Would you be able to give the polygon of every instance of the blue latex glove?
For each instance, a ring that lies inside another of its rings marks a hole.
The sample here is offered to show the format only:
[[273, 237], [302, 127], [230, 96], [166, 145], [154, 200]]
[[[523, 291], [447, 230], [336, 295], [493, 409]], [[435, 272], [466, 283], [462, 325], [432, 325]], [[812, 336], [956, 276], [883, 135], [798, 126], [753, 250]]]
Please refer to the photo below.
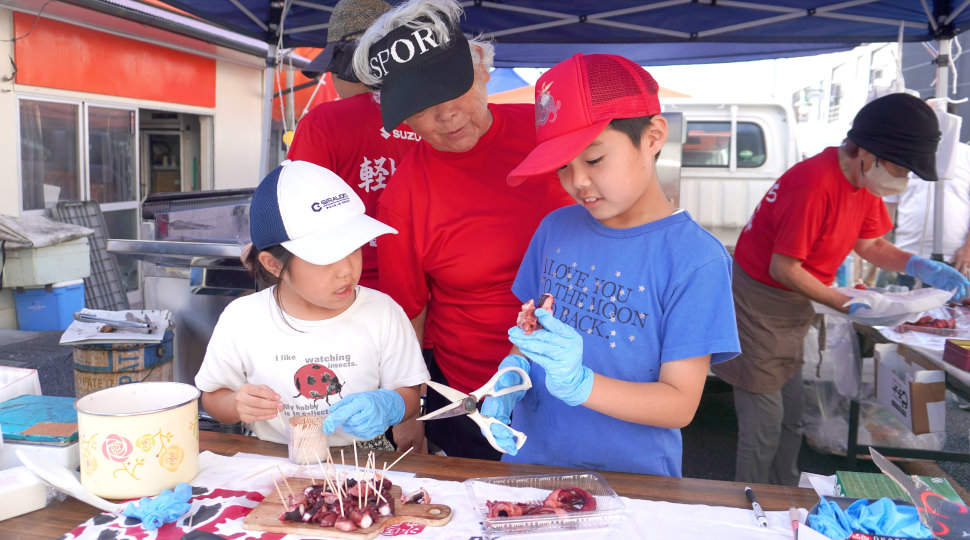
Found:
[[371, 439], [385, 432], [387, 427], [398, 424], [402, 420], [405, 410], [405, 405], [403, 397], [395, 391], [384, 389], [355, 393], [342, 399], [330, 409], [330, 413], [323, 422], [324, 433], [331, 434], [342, 424], [345, 432], [366, 440]]
[[[499, 420], [507, 424], [511, 421], [510, 415], [516, 403], [522, 399], [526, 391], [522, 390], [496, 397], [486, 397], [480, 409], [482, 414]], [[518, 355], [508, 355], [499, 365], [497, 371], [510, 367], [517, 367], [529, 374], [531, 365], [528, 360]], [[494, 385], [494, 390], [500, 390], [507, 387], [522, 383], [522, 377], [515, 371], [503, 374]]]
[[490, 424], [489, 427], [495, 441], [507, 454], [514, 456], [517, 454], [518, 450], [514, 436], [508, 425], [502, 424]]
[[582, 365], [583, 339], [577, 331], [558, 320], [544, 308], [535, 309], [535, 314], [544, 329], [534, 331], [531, 335], [526, 335], [524, 331], [516, 326], [508, 331], [510, 341], [519, 347], [520, 351], [546, 371], [545, 383], [549, 392], [569, 405], [574, 406], [584, 403], [588, 398], [592, 390], [594, 377], [592, 370]]
[[970, 291], [970, 281], [954, 268], [940, 261], [935, 261], [914, 255], [908, 261], [905, 268], [906, 274], [910, 275], [935, 288], [946, 290], [957, 290], [950, 300], [955, 301], [963, 299]]
[[876, 501], [862, 507], [858, 514], [858, 522], [861, 530], [881, 535], [889, 535], [904, 538], [932, 538], [932, 532], [920, 522], [917, 510], [914, 506], [898, 506], [888, 498], [884, 497]]
[[832, 539], [845, 539], [854, 531], [877, 535], [908, 538], [932, 538], [932, 532], [919, 521], [916, 508], [912, 506], [898, 506], [886, 497], [870, 503], [864, 499], [857, 500], [843, 511], [836, 503], [821, 497], [816, 513], [809, 515], [808, 523], [811, 528]]
[[848, 306], [848, 314], [863, 317], [868, 317], [872, 318], [885, 316], [889, 308], [891, 308], [893, 303], [888, 299], [880, 294], [874, 295], [861, 295], [851, 299], [844, 304]]
[[174, 491], [166, 489], [160, 494], [154, 497], [143, 497], [137, 503], [133, 502], [128, 503], [122, 513], [124, 516], [131, 517], [141, 520], [143, 527], [147, 530], [155, 530], [163, 524], [175, 521], [189, 510], [191, 506], [189, 502], [192, 496], [192, 489], [190, 485], [185, 483], [178, 483]]
[[[486, 397], [480, 409], [481, 414], [494, 418], [506, 424], [511, 422], [510, 415], [516, 404], [525, 394], [525, 389], [496, 397]], [[507, 426], [491, 424], [490, 429], [497, 443], [510, 455], [517, 455], [515, 440]], [[509, 367], [519, 367], [529, 374], [531, 365], [525, 358], [517, 355], [508, 355], [499, 365], [497, 371]], [[509, 372], [502, 375], [494, 385], [495, 391], [524, 382], [518, 372]]]

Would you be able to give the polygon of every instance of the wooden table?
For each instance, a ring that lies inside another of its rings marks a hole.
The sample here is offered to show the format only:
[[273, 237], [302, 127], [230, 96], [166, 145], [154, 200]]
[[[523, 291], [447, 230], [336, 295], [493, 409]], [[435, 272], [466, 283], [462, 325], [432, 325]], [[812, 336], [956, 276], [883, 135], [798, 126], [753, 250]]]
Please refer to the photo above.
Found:
[[[609, 485], [620, 495], [641, 499], [744, 508], [751, 508], [743, 493], [745, 484], [712, 480], [688, 479], [620, 473], [602, 472]], [[546, 474], [575, 471], [567, 468], [527, 465], [428, 455], [418, 455], [411, 453], [395, 466], [395, 470], [415, 473], [420, 477], [428, 477], [442, 480], [459, 481], [474, 477]], [[48, 540], [65, 534], [101, 511], [71, 498], [62, 501], [54, 501], [44, 509], [0, 522], [0, 538], [7, 540]], [[284, 457], [288, 454], [286, 446], [239, 435], [202, 431], [200, 435], [200, 449], [224, 455], [233, 455], [239, 452], [254, 453]], [[819, 500], [813, 490], [769, 485], [752, 485], [764, 510], [786, 510], [793, 505], [809, 509]], [[375, 452], [377, 462], [391, 462], [400, 455], [393, 452]]]

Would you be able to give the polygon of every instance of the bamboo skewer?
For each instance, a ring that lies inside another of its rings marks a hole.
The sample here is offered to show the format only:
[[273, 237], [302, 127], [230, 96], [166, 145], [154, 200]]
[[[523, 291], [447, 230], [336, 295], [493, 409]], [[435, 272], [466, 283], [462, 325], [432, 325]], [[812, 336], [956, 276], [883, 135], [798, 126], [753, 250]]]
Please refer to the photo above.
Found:
[[[341, 450], [341, 460], [342, 470], [344, 477], [344, 486], [346, 486], [346, 472], [345, 467], [344, 452], [342, 448]], [[341, 515], [344, 515], [344, 512], [342, 504], [342, 499], [343, 497], [340, 498], [341, 504]]]
[[386, 470], [390, 470], [395, 465], [409, 453], [415, 448], [412, 446], [403, 454], [394, 461], [391, 465], [386, 468]]
[[370, 455], [367, 456], [367, 461], [364, 462], [364, 472], [363, 476], [364, 480], [364, 500], [366, 501], [370, 495], [371, 489], [371, 483], [367, 479], [367, 469], [370, 465]]
[[[380, 488], [377, 487], [376, 482], [376, 461], [375, 456], [373, 452], [371, 452], [369, 458], [370, 463], [371, 461], [371, 466], [373, 473], [371, 480], [371, 487], [375, 492], [378, 498], [382, 500], [386, 503], [387, 499], [383, 496]], [[381, 477], [381, 488], [383, 487], [383, 474]]]
[[273, 482], [281, 501], [281, 505], [283, 506], [283, 510], [285, 513], [288, 509], [287, 506], [286, 501], [281, 490], [280, 489], [278, 484], [275, 479], [276, 478], [272, 478]]
[[357, 443], [355, 439], [353, 447], [354, 449], [355, 478], [358, 495], [358, 507], [362, 507], [360, 481], [360, 469], [358, 463]]
[[[382, 485], [383, 487], [383, 481], [386, 476], [387, 468], [387, 462], [384, 462], [384, 467], [383, 467], [381, 475]], [[386, 498], [385, 501], [386, 502], [387, 502]]]
[[241, 480], [248, 480], [254, 477], [279, 467], [278, 463], [270, 466], [256, 472], [250, 474]]
[[317, 462], [321, 469], [321, 474], [323, 474], [323, 482], [326, 488], [330, 489], [331, 493], [337, 494], [338, 492], [331, 481], [327, 475], [327, 472], [324, 466], [319, 457], [319, 454], [315, 452], [315, 457]]
[[328, 448], [328, 456], [327, 461], [328, 471], [330, 471], [332, 475], [333, 481], [336, 487], [336, 493], [338, 497], [342, 496], [341, 493], [336, 471], [332, 456]]
[[277, 465], [277, 470], [278, 470], [281, 476], [281, 478], [288, 491], [289, 492], [291, 497], [295, 498], [295, 494], [288, 483], [284, 474], [282, 470]]

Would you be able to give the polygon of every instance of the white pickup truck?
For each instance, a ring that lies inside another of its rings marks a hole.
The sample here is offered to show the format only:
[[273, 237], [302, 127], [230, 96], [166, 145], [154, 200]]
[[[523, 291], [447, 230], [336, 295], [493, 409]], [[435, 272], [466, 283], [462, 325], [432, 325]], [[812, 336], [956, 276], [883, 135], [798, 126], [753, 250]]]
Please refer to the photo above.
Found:
[[791, 107], [782, 103], [733, 101], [715, 102], [693, 98], [668, 98], [660, 101], [664, 114], [679, 112], [683, 120], [680, 172], [679, 206], [685, 209], [702, 225], [732, 250], [738, 236], [766, 191], [790, 167], [799, 159], [795, 134], [795, 119]]

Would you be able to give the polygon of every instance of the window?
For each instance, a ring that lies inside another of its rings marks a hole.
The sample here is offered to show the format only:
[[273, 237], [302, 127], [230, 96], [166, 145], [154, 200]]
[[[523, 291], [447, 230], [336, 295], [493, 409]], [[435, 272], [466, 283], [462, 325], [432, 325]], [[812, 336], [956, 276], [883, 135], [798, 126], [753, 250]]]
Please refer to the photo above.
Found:
[[[55, 102], [38, 99], [20, 99], [20, 110], [21, 170], [24, 212], [41, 213], [59, 201], [93, 200], [100, 203], [110, 238], [137, 239], [139, 197], [136, 152], [136, 124], [135, 109], [97, 106], [86, 103]], [[129, 290], [136, 290], [138, 282], [136, 261], [118, 258]]]
[[[729, 157], [731, 145], [731, 123], [726, 121], [713, 121], [711, 122], [687, 122], [687, 136], [682, 148], [682, 166], [699, 167], [721, 167], [726, 168], [730, 166]], [[764, 133], [759, 125], [748, 122], [738, 122], [736, 140], [736, 162], [738, 168], [755, 168], [764, 164], [766, 158]]]
[[88, 134], [90, 198], [101, 203], [137, 201], [136, 188], [135, 159], [135, 119], [133, 110], [116, 109], [88, 106]]
[[78, 104], [25, 100], [20, 100], [21, 159], [23, 202], [23, 210], [42, 210], [61, 200], [80, 200], [79, 152], [79, 125], [80, 109]]
[[759, 167], [765, 163], [766, 156], [765, 141], [764, 133], [760, 127], [754, 123], [740, 122], [737, 125], [737, 166], [740, 168], [750, 168]]
[[829, 122], [835, 122], [839, 120], [840, 107], [842, 96], [842, 87], [840, 83], [832, 83], [830, 88], [829, 107]]

